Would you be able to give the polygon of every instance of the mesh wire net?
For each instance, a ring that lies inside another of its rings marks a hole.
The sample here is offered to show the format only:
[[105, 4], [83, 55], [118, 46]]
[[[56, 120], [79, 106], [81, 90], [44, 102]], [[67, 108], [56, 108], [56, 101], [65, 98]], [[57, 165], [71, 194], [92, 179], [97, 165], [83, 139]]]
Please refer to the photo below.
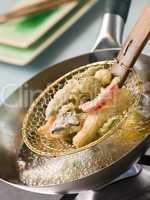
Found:
[[[74, 76], [83, 72], [88, 69], [88, 68], [93, 67], [100, 65], [106, 67], [104, 66], [109, 66], [114, 62], [112, 61], [102, 61], [104, 62], [99, 62], [83, 66], [77, 69], [70, 72], [54, 82], [47, 87], [32, 104], [28, 112], [27, 113], [23, 124], [22, 133], [25, 144], [29, 147], [29, 149], [38, 154], [43, 155], [55, 156], [73, 153], [83, 150], [100, 142], [100, 140], [99, 140], [84, 147], [77, 149], [72, 145], [71, 145], [63, 140], [59, 139], [52, 139], [49, 135], [43, 134], [41, 134], [37, 131], [39, 127], [45, 124], [46, 122], [46, 118], [45, 114], [48, 104], [53, 97], [56, 92], [63, 87], [67, 80], [69, 80]], [[131, 71], [125, 83], [125, 86], [131, 91], [132, 97], [132, 107], [136, 107], [134, 106], [137, 105], [140, 100], [141, 88], [139, 82], [140, 84], [140, 80], [138, 77], [135, 73], [136, 72]], [[119, 124], [118, 124], [116, 128], [118, 128]], [[115, 126], [114, 128], [113, 132], [114, 130], [115, 132]], [[108, 65], [103, 65], [106, 64]]]

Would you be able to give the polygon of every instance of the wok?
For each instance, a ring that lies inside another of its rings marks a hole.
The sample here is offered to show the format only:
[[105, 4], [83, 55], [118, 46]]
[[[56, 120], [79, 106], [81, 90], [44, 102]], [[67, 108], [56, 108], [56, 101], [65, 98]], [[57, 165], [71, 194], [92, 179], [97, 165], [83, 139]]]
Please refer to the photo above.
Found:
[[[19, 180], [19, 174], [16, 165], [16, 161], [21, 148], [27, 153], [31, 151], [24, 147], [20, 132], [22, 124], [23, 118], [30, 105], [31, 101], [29, 99], [25, 99], [29, 91], [35, 96], [32, 100], [37, 96], [39, 92], [45, 88], [47, 84], [52, 82], [66, 73], [80, 66], [95, 62], [97, 61], [108, 60], [115, 58], [120, 48], [123, 30], [129, 7], [130, 1], [126, 0], [122, 1], [118, 0], [110, 0], [106, 7], [106, 12], [100, 34], [94, 48], [95, 50], [90, 53], [76, 57], [50, 67], [37, 75], [19, 88], [11, 95], [6, 100], [4, 104], [0, 106], [0, 119], [1, 123], [0, 138], [0, 179], [1, 181], [18, 188], [28, 191], [45, 194], [54, 194], [58, 193], [62, 194], [69, 193], [75, 193], [84, 190], [89, 190], [102, 187], [121, 175], [123, 173], [144, 154], [150, 145], [150, 137], [146, 136], [139, 144], [125, 153], [112, 163], [106, 167], [94, 173], [77, 180], [63, 184], [53, 185], [45, 187], [33, 187], [22, 184]], [[141, 55], [135, 66], [135, 69], [143, 81], [148, 83], [150, 80], [150, 58], [145, 55]]]

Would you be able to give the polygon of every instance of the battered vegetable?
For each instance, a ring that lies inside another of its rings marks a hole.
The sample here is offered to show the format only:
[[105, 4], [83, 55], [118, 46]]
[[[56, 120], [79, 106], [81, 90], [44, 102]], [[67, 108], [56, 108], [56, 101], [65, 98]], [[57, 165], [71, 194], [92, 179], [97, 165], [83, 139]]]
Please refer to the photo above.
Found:
[[79, 148], [88, 144], [96, 139], [98, 139], [97, 130], [98, 132], [99, 127], [101, 127], [105, 120], [107, 114], [106, 113], [108, 112], [102, 114], [98, 112], [97, 112], [93, 114], [89, 114], [85, 121], [85, 122], [82, 128], [73, 139], [73, 143], [75, 147]]
[[102, 69], [98, 70], [95, 74], [95, 78], [100, 81], [102, 86], [106, 86], [107, 85], [111, 82], [112, 76], [111, 72], [107, 69]]
[[101, 83], [94, 77], [94, 75], [97, 69], [96, 67], [89, 69], [77, 76], [76, 76], [67, 82], [67, 83], [63, 88], [56, 92], [56, 93], [51, 101], [50, 101], [48, 106], [46, 110], [46, 118], [48, 119], [51, 114], [57, 113], [62, 106], [69, 103], [69, 101], [73, 101], [77, 106], [80, 102], [80, 101], [94, 98], [99, 92], [101, 87]]
[[[73, 139], [73, 143], [75, 147], [79, 148], [88, 144], [91, 142], [92, 142], [98, 137], [97, 135], [99, 128], [103, 126], [106, 121], [107, 123], [109, 119], [116, 116], [116, 115], [121, 114], [124, 112], [122, 111], [126, 111], [129, 105], [129, 96], [128, 92], [124, 89], [122, 89], [117, 91], [114, 94], [113, 99], [109, 99], [109, 100], [106, 105], [101, 108], [102, 109], [98, 108], [96, 112], [89, 113], [82, 128], [76, 135]], [[120, 109], [115, 109], [118, 107], [120, 107]]]

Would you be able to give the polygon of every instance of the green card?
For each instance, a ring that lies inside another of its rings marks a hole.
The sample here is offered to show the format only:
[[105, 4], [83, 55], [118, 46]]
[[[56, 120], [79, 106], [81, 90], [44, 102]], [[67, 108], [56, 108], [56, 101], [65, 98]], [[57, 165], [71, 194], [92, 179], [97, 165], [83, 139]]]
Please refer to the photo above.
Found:
[[[73, 9], [77, 6], [77, 2], [69, 2], [71, 3], [64, 4], [64, 5], [54, 9], [52, 9], [47, 12], [36, 15], [29, 17], [25, 17], [15, 20], [11, 21], [7, 23], [3, 24], [0, 25], [0, 44], [5, 44], [13, 46], [22, 48], [26, 48], [30, 46], [34, 43], [42, 36], [59, 21], [65, 16]], [[30, 3], [35, 1], [24, 0], [18, 7], [24, 6]]]

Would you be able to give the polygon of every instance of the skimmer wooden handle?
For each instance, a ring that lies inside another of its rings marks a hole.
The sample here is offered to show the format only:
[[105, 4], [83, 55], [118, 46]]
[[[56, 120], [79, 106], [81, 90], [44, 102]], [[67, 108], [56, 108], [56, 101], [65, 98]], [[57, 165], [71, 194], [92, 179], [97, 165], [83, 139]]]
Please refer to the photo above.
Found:
[[131, 67], [134, 65], [139, 55], [146, 44], [150, 36], [150, 1], [147, 6], [145, 8], [141, 16], [136, 24], [130, 33], [125, 43], [121, 49], [116, 59], [116, 61], [112, 67], [112, 74], [115, 76], [119, 76], [121, 79], [120, 84], [122, 84], [125, 80]]

